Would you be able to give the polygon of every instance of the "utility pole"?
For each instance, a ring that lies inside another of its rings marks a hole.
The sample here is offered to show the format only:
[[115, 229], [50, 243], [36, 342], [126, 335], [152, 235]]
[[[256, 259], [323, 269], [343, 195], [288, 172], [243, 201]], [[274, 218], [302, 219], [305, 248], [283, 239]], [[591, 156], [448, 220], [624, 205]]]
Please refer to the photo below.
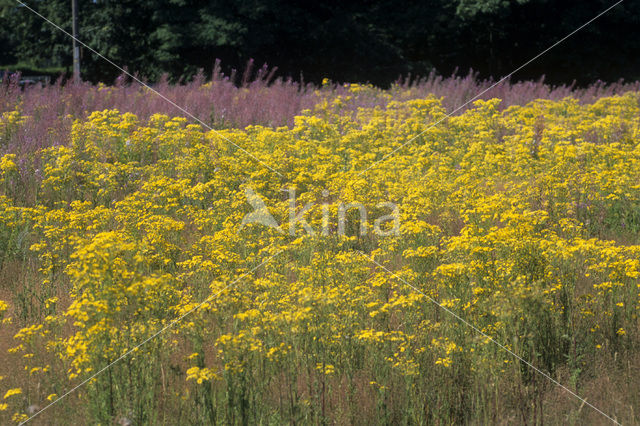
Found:
[[80, 55], [79, 48], [78, 44], [76, 40], [78, 32], [77, 11], [78, 13], [78, 0], [71, 0], [72, 4], [72, 24], [73, 46], [73, 75], [74, 83], [80, 83]]

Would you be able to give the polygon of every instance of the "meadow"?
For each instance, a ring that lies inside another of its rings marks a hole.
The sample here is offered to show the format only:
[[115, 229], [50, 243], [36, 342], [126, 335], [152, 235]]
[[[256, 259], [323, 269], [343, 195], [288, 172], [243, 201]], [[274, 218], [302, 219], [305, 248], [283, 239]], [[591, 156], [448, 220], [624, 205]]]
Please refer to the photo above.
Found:
[[[550, 87], [541, 82], [502, 83], [448, 118], [447, 114], [492, 84], [467, 76], [400, 82], [385, 90], [366, 85], [325, 83], [319, 87], [275, 79], [264, 68], [238, 85], [220, 73], [179, 86], [162, 83], [153, 87], [203, 121], [195, 123], [146, 88], [123, 82], [114, 86], [60, 85], [22, 89], [8, 80], [0, 88], [0, 345], [0, 423], [48, 424], [81, 423], [100, 424], [599, 424], [640, 422], [640, 143], [640, 88], [637, 83], [599, 84], [586, 88]], [[246, 189], [258, 192], [281, 227], [289, 230], [291, 198], [283, 189], [296, 190], [296, 212], [313, 203], [303, 214], [313, 234], [299, 225], [293, 234], [258, 224], [240, 225], [250, 209]], [[399, 233], [373, 233], [373, 219], [388, 214], [383, 202], [399, 206]], [[339, 203], [357, 203], [365, 206], [371, 220], [361, 223], [357, 210], [348, 210], [345, 234], [338, 232]]]

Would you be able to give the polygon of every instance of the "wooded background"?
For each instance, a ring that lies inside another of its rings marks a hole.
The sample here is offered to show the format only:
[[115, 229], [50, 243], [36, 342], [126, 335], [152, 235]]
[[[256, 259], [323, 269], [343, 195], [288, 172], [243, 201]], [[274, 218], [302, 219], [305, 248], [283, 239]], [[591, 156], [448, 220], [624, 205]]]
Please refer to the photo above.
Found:
[[[167, 72], [173, 81], [193, 76], [199, 68], [210, 74], [216, 57], [220, 59], [226, 73], [233, 68], [242, 70], [249, 59], [278, 68], [278, 75], [317, 83], [326, 77], [339, 82], [369, 82], [385, 87], [401, 76], [426, 74], [433, 70], [445, 75], [458, 71], [465, 74], [472, 68], [483, 78], [506, 75], [613, 4], [613, 1], [501, 0], [411, 0], [403, 2], [392, 0], [302, 2], [289, 0], [79, 0], [79, 39], [118, 64], [152, 81]], [[554, 84], [576, 82], [581, 85], [600, 80], [608, 81], [640, 79], [640, 1], [627, 0], [515, 75], [516, 80], [546, 77], [545, 81]], [[71, 39], [13, 0], [0, 0], [0, 67], [27, 70], [33, 73], [70, 71], [72, 62]], [[29, 0], [27, 4], [71, 33], [71, 0]], [[82, 48], [82, 78], [110, 83], [120, 72], [111, 65]]]

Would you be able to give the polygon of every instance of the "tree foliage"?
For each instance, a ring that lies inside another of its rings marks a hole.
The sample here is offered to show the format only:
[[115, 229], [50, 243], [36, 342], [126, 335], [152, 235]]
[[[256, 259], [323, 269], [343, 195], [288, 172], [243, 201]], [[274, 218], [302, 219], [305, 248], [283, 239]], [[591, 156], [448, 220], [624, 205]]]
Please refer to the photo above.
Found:
[[[112, 61], [152, 81], [166, 72], [174, 79], [187, 78], [202, 68], [209, 73], [217, 57], [229, 68], [242, 68], [249, 58], [279, 67], [280, 74], [319, 82], [324, 76], [339, 81], [366, 81], [384, 85], [405, 74], [422, 75], [433, 69], [445, 74], [473, 68], [483, 77], [505, 75], [568, 34], [609, 6], [610, 1], [588, 0], [577, 6], [571, 2], [546, 0], [409, 0], [401, 4], [391, 0], [300, 2], [289, 0], [79, 0], [79, 39]], [[536, 78], [545, 73], [549, 82], [609, 80], [640, 78], [640, 41], [631, 36], [640, 24], [640, 2], [626, 2], [621, 4], [520, 72], [515, 78]], [[71, 39], [14, 0], [0, 0], [0, 63], [21, 63], [39, 67], [71, 67]], [[29, 0], [28, 5], [69, 32], [71, 28], [71, 10], [69, 0]], [[85, 79], [109, 81], [119, 74], [118, 70], [84, 47], [81, 54]]]

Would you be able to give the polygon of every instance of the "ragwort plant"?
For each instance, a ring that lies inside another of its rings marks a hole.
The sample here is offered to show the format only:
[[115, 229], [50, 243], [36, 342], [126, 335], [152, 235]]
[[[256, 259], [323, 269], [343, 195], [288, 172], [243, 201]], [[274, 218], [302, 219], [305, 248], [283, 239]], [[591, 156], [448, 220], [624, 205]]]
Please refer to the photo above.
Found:
[[[158, 114], [145, 118], [112, 110], [97, 111], [72, 123], [69, 144], [46, 148], [21, 166], [38, 176], [28, 198], [15, 188], [19, 167], [11, 153], [0, 158], [0, 230], [3, 270], [16, 263], [36, 265], [28, 288], [10, 290], [3, 280], [1, 311], [11, 308], [14, 324], [1, 324], [3, 336], [15, 337], [2, 369], [0, 421], [23, 421], [83, 380], [117, 362], [42, 415], [96, 422], [175, 423], [457, 423], [597, 421], [602, 419], [490, 341], [488, 336], [622, 421], [636, 422], [633, 374], [622, 374], [638, 356], [640, 153], [640, 96], [633, 92], [584, 105], [570, 98], [502, 108], [498, 99], [477, 102], [461, 115], [449, 118], [440, 98], [393, 101], [354, 110], [344, 106], [350, 96], [385, 96], [366, 86], [351, 86], [343, 96], [325, 100], [296, 117], [291, 127], [261, 127], [207, 131], [183, 118]], [[239, 227], [249, 209], [244, 192], [248, 187], [261, 195], [281, 229], [254, 224]], [[380, 201], [391, 201], [400, 207], [400, 233], [383, 236], [371, 232], [373, 218], [389, 213]], [[313, 234], [300, 224], [288, 233], [292, 190], [297, 211], [312, 202], [304, 217]], [[344, 236], [339, 230], [340, 205], [358, 202], [367, 208], [370, 218], [362, 225], [357, 208], [344, 213]], [[237, 145], [281, 171], [280, 177], [237, 149]], [[482, 331], [481, 335], [452, 316], [452, 312]], [[606, 393], [598, 386], [610, 379]], [[368, 255], [394, 274], [369, 261]]]

